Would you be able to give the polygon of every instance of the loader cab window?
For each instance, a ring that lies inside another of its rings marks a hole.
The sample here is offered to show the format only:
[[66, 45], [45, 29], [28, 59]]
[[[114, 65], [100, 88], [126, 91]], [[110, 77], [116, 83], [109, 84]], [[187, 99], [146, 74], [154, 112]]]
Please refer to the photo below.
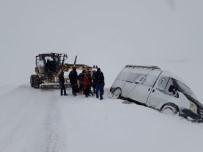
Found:
[[56, 56], [54, 59], [54, 62], [58, 64], [59, 64], [60, 60], [59, 57]]
[[38, 56], [36, 59], [36, 66], [39, 67], [44, 67], [45, 64], [44, 61], [41, 56]]
[[59, 55], [54, 55], [52, 56], [53, 60], [53, 63], [56, 64], [60, 64], [60, 60], [61, 62], [60, 57]]
[[48, 62], [53, 61], [53, 58], [49, 56], [46, 56], [45, 59], [46, 64]]
[[44, 62], [42, 60], [38, 60], [37, 65], [37, 66], [42, 67], [44, 67]]
[[57, 71], [56, 70], [56, 66], [54, 56], [45, 56], [45, 65], [46, 71], [49, 73]]

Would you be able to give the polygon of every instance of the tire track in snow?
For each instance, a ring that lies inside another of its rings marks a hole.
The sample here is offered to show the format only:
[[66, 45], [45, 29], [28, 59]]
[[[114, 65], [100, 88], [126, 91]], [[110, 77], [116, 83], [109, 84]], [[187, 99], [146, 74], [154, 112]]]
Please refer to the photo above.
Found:
[[[33, 109], [34, 105], [36, 104], [36, 100], [34, 98], [30, 98], [30, 96], [23, 96], [22, 93], [27, 93], [33, 91], [27, 91], [27, 89], [23, 89], [20, 87], [18, 87], [9, 92], [3, 96], [2, 95], [0, 106], [0, 121], [1, 119], [0, 126], [1, 130], [0, 145], [1, 151], [6, 151], [10, 149], [12, 149], [8, 146], [11, 145], [15, 142], [17, 136], [18, 138], [20, 133], [21, 134], [23, 135], [20, 135], [21, 138], [26, 136], [25, 134], [29, 132], [30, 132], [30, 121], [33, 120], [30, 114]], [[19, 92], [18, 88], [19, 89], [21, 90]]]
[[[67, 152], [66, 147], [66, 138], [64, 132], [65, 132], [65, 128], [63, 124], [63, 116], [61, 113], [59, 106], [60, 102], [58, 94], [58, 89], [56, 95], [56, 91], [44, 91], [31, 89], [27, 86], [22, 86], [24, 87], [19, 87], [8, 94], [3, 96], [3, 100], [0, 104], [1, 114], [0, 118], [4, 118], [0, 122], [1, 128], [0, 147], [0, 151], [5, 152], [41, 152]], [[6, 118], [3, 117], [6, 116]]]
[[63, 119], [62, 114], [58, 105], [60, 101], [58, 101], [57, 96], [58, 95], [54, 95], [50, 102], [49, 109], [49, 113], [45, 124], [46, 134], [46, 145], [45, 152], [67, 152], [66, 138], [65, 135], [65, 128], [63, 123], [64, 123]]
[[39, 140], [40, 135], [36, 135], [36, 132], [39, 132], [41, 124], [41, 122], [43, 122], [44, 117], [46, 114], [47, 109], [46, 102], [42, 102], [41, 98], [45, 99], [44, 95], [38, 90], [29, 89], [28, 87], [17, 87], [19, 88], [15, 89], [7, 95], [5, 95], [2, 102], [0, 103], [1, 107], [1, 116], [0, 118], [4, 116], [6, 118], [2, 119], [1, 120], [1, 124], [0, 122], [1, 127], [0, 148], [2, 152], [14, 152], [18, 151], [25, 152], [29, 151], [30, 152], [35, 152], [35, 149], [38, 149], [37, 144]]

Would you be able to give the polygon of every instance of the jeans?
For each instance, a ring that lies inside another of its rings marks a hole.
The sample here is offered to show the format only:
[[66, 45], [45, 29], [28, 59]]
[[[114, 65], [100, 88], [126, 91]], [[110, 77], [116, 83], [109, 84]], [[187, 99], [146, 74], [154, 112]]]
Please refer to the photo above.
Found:
[[66, 89], [64, 84], [60, 84], [61, 94], [62, 96], [63, 94], [66, 95]]
[[72, 93], [75, 97], [76, 96], [77, 88], [77, 84], [71, 84], [72, 89]]
[[97, 83], [96, 86], [96, 97], [98, 98], [100, 94], [100, 100], [104, 99], [103, 98], [103, 94], [104, 92], [103, 87], [104, 87], [103, 83]]

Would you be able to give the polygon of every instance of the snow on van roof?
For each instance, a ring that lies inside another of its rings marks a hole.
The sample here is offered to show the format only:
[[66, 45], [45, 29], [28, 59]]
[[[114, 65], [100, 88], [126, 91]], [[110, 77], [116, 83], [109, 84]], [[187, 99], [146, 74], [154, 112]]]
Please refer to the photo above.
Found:
[[181, 79], [181, 78], [174, 74], [166, 70], [162, 69], [157, 66], [152, 66], [138, 65], [126, 65], [125, 68], [127, 67], [128, 68], [135, 68], [150, 69], [154, 69], [152, 70], [156, 69], [157, 70], [161, 70], [162, 71], [162, 75], [169, 77], [171, 77], [184, 83], [185, 85], [185, 81]]
[[149, 66], [135, 65], [127, 65], [124, 67], [131, 67], [144, 68], [155, 69], [159, 69], [162, 70], [157, 66]]
[[157, 66], [152, 66], [138, 65], [126, 65], [125, 68], [127, 67], [128, 68], [137, 68], [148, 69], [152, 69], [161, 70], [162, 71], [162, 75], [169, 77], [171, 77], [184, 83], [186, 82], [179, 77], [173, 73], [166, 70], [162, 69]]

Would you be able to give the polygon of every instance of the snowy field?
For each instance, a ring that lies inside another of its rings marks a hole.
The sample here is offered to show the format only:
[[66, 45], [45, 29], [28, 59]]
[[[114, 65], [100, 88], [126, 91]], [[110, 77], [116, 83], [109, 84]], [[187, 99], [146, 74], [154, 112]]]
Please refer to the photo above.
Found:
[[0, 50], [1, 56], [0, 63], [1, 67], [0, 82], [0, 152], [173, 152], [202, 152], [203, 124], [192, 123], [177, 116], [168, 116], [151, 109], [133, 104], [124, 104], [122, 100], [111, 99], [107, 97], [108, 92], [105, 92], [105, 98], [101, 101], [94, 97], [86, 98], [82, 95], [73, 98], [68, 88], [69, 97], [59, 97], [59, 90], [45, 91], [31, 88], [29, 84], [30, 75], [34, 73], [35, 63], [35, 56], [40, 53], [67, 53], [68, 57], [67, 63], [73, 63], [76, 55], [78, 55], [77, 63], [83, 63], [91, 66], [97, 64], [104, 73], [106, 91], [110, 88], [119, 72], [126, 64], [143, 65], [154, 65], [171, 72], [182, 78], [193, 91], [201, 103], [203, 103], [202, 86], [203, 72], [202, 68], [203, 46], [203, 0], [197, 0], [74, 0], [0, 0]]
[[177, 116], [170, 116], [162, 114], [152, 109], [134, 104], [124, 104], [122, 100], [107, 98], [107, 91], [103, 102], [93, 97], [86, 98], [82, 95], [75, 97], [69, 94], [72, 92], [68, 89], [69, 96], [60, 97], [59, 90], [46, 91], [30, 88], [29, 84], [24, 84], [13, 89], [1, 95], [0, 108], [0, 146], [1, 152], [78, 152], [82, 151], [95, 152], [114, 151], [121, 152], [125, 151], [132, 152], [139, 150], [144, 151], [159, 152], [166, 151], [164, 152], [179, 151], [183, 151], [187, 152], [194, 151], [201, 151], [202, 147], [203, 124], [193, 123], [190, 122]]

